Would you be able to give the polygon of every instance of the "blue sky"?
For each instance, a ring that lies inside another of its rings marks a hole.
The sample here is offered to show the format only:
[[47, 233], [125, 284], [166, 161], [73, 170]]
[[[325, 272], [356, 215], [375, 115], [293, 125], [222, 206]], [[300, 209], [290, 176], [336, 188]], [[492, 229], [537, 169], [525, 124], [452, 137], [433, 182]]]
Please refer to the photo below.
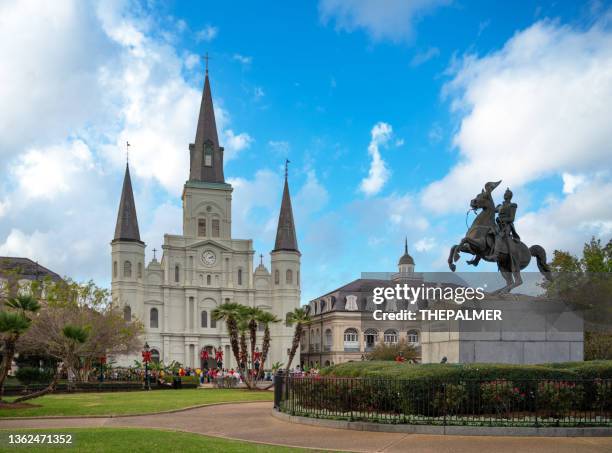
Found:
[[522, 2], [518, 3], [426, 0], [389, 2], [324, 0], [302, 4], [235, 2], [60, 2], [55, 8], [27, 0], [0, 5], [7, 24], [0, 33], [0, 103], [5, 106], [0, 116], [0, 174], [0, 255], [29, 256], [62, 273], [107, 285], [110, 275], [110, 247], [125, 158], [123, 146], [127, 138], [132, 145], [130, 158], [141, 232], [149, 250], [160, 247], [165, 232], [178, 233], [181, 227], [180, 192], [188, 171], [188, 144], [193, 139], [203, 75], [203, 53], [210, 53], [210, 74], [221, 139], [227, 150], [225, 175], [234, 186], [234, 237], [254, 238], [256, 251], [267, 255], [272, 246], [280, 199], [284, 158], [291, 159], [290, 180], [301, 250], [304, 301], [335, 288], [365, 271], [394, 271], [406, 235], [418, 270], [444, 270], [448, 248], [463, 236], [469, 201], [488, 180], [503, 179], [497, 200], [509, 184], [519, 205], [518, 231], [527, 244], [576, 251], [593, 235], [608, 239], [612, 230], [612, 182], [610, 178], [612, 91], [612, 39], [610, 5], [605, 2]]

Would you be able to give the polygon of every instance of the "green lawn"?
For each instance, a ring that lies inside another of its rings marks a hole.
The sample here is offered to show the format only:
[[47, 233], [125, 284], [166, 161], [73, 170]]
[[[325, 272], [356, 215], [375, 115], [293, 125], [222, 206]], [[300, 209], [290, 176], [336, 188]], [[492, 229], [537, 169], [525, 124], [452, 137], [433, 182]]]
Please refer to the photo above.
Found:
[[[145, 451], [152, 452], [221, 452], [226, 453], [255, 452], [267, 453], [304, 452], [308, 450], [228, 440], [188, 433], [148, 429], [116, 428], [85, 428], [81, 429], [12, 430], [0, 430], [0, 452], [42, 452], [58, 450], [64, 450], [70, 452], [138, 452]], [[68, 447], [55, 447], [46, 445], [37, 447], [9, 446], [8, 441], [8, 433], [17, 434], [36, 434], [67, 433], [73, 435], [73, 445]]]
[[183, 408], [203, 404], [211, 404], [223, 402], [260, 401], [273, 401], [273, 393], [268, 391], [251, 391], [239, 389], [185, 389], [177, 390], [138, 391], [122, 392], [90, 393], [60, 394], [47, 395], [27, 402], [41, 406], [39, 407], [16, 409], [0, 409], [0, 417], [26, 417], [49, 416], [113, 415], [155, 412]]

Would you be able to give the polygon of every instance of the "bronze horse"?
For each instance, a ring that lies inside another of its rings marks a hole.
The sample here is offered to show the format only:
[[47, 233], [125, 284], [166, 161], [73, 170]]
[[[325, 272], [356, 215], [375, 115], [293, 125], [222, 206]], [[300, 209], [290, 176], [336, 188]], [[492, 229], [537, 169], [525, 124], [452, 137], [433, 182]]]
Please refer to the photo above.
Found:
[[[471, 209], [475, 211], [481, 210], [473, 221], [466, 234], [459, 244], [452, 246], [450, 252], [448, 260], [449, 267], [453, 273], [456, 269], [455, 262], [459, 260], [460, 252], [475, 255], [472, 260], [467, 261], [467, 264], [477, 266], [481, 259], [492, 261], [486, 258], [492, 254], [495, 242], [495, 237], [497, 233], [495, 218], [495, 205], [491, 193], [502, 181], [487, 183], [482, 191], [470, 203]], [[538, 268], [545, 278], [551, 280], [550, 268], [546, 262], [546, 253], [542, 246], [536, 245], [529, 247], [522, 242], [511, 238], [506, 241], [504, 249], [499, 253], [497, 261], [498, 268], [507, 284], [494, 293], [508, 293], [514, 288], [519, 286], [523, 283], [520, 272], [530, 263], [531, 257], [535, 257]]]

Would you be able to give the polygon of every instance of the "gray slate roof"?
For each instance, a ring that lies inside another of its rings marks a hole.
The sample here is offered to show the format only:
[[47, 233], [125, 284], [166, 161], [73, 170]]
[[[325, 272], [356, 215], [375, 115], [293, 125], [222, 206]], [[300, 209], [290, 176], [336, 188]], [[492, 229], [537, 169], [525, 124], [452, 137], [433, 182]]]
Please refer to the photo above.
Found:
[[126, 169], [118, 212], [115, 233], [113, 241], [130, 241], [141, 242], [135, 205], [131, 181], [129, 169], [129, 165], [126, 165]]
[[284, 187], [282, 201], [277, 229], [274, 251], [294, 251], [299, 252], [294, 221], [287, 177], [285, 177]]
[[18, 257], [0, 257], [0, 275], [12, 274], [14, 273], [23, 279], [33, 280], [42, 279], [45, 277], [49, 277], [53, 281], [57, 282], [62, 280], [60, 275], [37, 263], [28, 258]]

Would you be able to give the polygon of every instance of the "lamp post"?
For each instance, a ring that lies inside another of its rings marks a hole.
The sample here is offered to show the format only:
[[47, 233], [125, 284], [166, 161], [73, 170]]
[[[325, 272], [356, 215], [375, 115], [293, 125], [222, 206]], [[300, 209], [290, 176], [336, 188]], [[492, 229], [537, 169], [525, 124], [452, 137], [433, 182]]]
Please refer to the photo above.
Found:
[[150, 386], [148, 370], [148, 364], [151, 360], [151, 353], [150, 348], [147, 342], [146, 341], [142, 352], [142, 358], [145, 365], [145, 388], [146, 390], [150, 390]]
[[106, 362], [106, 358], [105, 356], [101, 356], [100, 359], [100, 376], [99, 378], [100, 382], [104, 382], [104, 369]]

